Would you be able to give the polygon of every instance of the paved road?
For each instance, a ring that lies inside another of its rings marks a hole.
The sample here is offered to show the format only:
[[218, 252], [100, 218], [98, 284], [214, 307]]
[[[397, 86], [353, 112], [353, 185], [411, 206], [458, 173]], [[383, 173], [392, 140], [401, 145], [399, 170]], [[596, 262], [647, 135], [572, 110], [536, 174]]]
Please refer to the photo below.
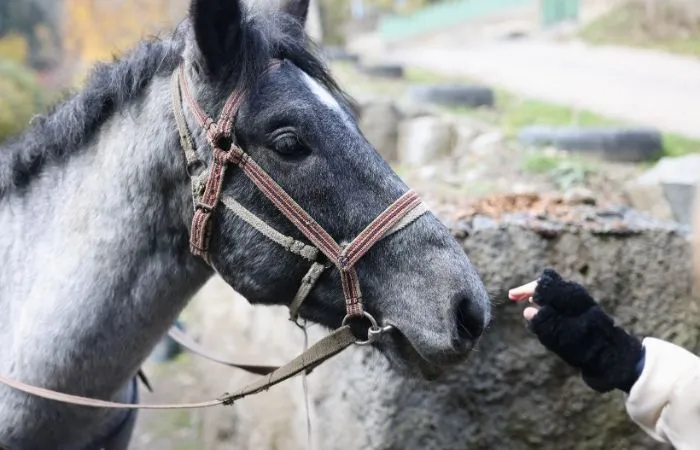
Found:
[[444, 46], [415, 45], [410, 48], [398, 48], [389, 52], [388, 59], [408, 65], [420, 67], [448, 75], [463, 75], [531, 97], [591, 110], [607, 116], [642, 125], [656, 126], [663, 130], [700, 139], [700, 60], [656, 52], [612, 47], [592, 47], [577, 43], [557, 43], [541, 39], [522, 39], [518, 40], [483, 41], [461, 46]]

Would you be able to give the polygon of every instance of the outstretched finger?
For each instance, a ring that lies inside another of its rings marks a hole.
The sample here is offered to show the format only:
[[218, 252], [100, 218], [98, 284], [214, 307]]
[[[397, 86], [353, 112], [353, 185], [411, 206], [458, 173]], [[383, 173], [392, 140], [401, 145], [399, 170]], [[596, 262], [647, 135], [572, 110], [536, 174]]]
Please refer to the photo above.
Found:
[[537, 280], [524, 285], [510, 290], [508, 295], [510, 300], [515, 302], [526, 300], [533, 296], [538, 283]]
[[527, 307], [523, 312], [523, 316], [527, 321], [531, 321], [536, 316], [539, 311], [537, 308], [533, 307]]

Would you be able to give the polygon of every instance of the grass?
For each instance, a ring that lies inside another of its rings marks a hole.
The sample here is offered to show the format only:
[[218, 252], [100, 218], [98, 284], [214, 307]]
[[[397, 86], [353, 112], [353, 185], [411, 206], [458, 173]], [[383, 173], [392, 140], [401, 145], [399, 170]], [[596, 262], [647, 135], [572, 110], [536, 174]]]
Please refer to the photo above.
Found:
[[695, 19], [680, 7], [667, 0], [657, 0], [654, 12], [647, 11], [646, 2], [638, 0], [630, 0], [615, 8], [607, 14], [589, 24], [579, 32], [579, 37], [593, 44], [612, 44], [654, 49], [696, 57], [700, 57], [700, 19]]
[[615, 125], [621, 125], [619, 121], [603, 117], [592, 112], [554, 104], [532, 99], [523, 98], [503, 90], [496, 89], [496, 105], [494, 109], [482, 108], [478, 109], [460, 108], [453, 108], [452, 111], [461, 114], [474, 115], [492, 124], [500, 126], [503, 132], [510, 137], [514, 137], [519, 129], [525, 126], [535, 124], [541, 124], [561, 126], [566, 125], [596, 126]]
[[575, 155], [561, 154], [554, 154], [538, 151], [530, 151], [524, 155], [521, 167], [525, 173], [536, 174], [548, 174], [558, 187], [565, 190], [571, 187], [584, 184], [588, 176], [596, 172], [596, 165], [595, 161]]
[[664, 135], [664, 156], [681, 156], [693, 153], [700, 153], [700, 141], [669, 133]]
[[559, 158], [545, 153], [536, 152], [530, 154], [525, 157], [522, 166], [523, 170], [527, 173], [540, 174], [549, 172], [555, 169], [559, 166]]

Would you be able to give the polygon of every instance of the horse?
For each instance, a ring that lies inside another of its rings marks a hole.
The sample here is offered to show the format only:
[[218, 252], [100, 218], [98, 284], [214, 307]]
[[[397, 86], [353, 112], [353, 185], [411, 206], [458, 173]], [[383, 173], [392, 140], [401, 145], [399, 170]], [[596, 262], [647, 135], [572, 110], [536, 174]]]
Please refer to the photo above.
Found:
[[[215, 274], [255, 305], [291, 305], [309, 263], [267, 238], [229, 208], [194, 205], [192, 175], [219, 173], [217, 193], [233, 198], [270, 227], [307, 245], [309, 233], [301, 231], [314, 221], [294, 221], [245, 175], [254, 163], [261, 168], [342, 248], [410, 190], [359, 131], [350, 97], [340, 88], [304, 30], [309, 0], [293, 0], [262, 15], [236, 0], [192, 0], [187, 17], [163, 37], [145, 39], [116, 61], [96, 65], [82, 88], [30, 123], [27, 129], [0, 150], [0, 376], [67, 394], [133, 404], [138, 403], [137, 375], [143, 362], [196, 292]], [[371, 247], [351, 271], [341, 255], [334, 265], [320, 259], [325, 269], [298, 309], [301, 318], [335, 330], [349, 319], [357, 335], [372, 329], [362, 317], [390, 326], [371, 345], [389, 360], [399, 375], [435, 379], [468, 356], [490, 321], [490, 300], [478, 272], [445, 224], [429, 211]], [[126, 449], [137, 413], [127, 410], [78, 406], [30, 395], [0, 383], [0, 446], [14, 450]], [[193, 99], [209, 117], [223, 116], [233, 93], [240, 92], [236, 115], [216, 126], [201, 118], [191, 102], [182, 105], [181, 117], [172, 106], [172, 79], [177, 73]], [[206, 256], [193, 252], [193, 237], [204, 214], [209, 220]], [[238, 158], [239, 166], [218, 172], [227, 148], [247, 154]], [[191, 131], [191, 153], [200, 163], [190, 166], [177, 118]], [[347, 294], [362, 286], [362, 303], [348, 304]]]

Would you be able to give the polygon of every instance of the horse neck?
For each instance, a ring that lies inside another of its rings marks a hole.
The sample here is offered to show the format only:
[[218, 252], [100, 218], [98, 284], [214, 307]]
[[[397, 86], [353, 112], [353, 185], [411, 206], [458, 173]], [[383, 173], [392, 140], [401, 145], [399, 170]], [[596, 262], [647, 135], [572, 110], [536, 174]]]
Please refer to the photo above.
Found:
[[105, 122], [84, 149], [76, 152], [61, 166], [50, 166], [25, 189], [0, 200], [0, 254], [5, 260], [0, 268], [0, 371], [28, 382], [55, 389], [107, 398], [115, 395], [134, 374], [151, 349], [210, 274], [209, 269], [189, 253], [187, 223], [192, 214], [192, 201], [174, 121], [169, 108], [168, 80], [159, 78], [153, 81], [144, 97]]

